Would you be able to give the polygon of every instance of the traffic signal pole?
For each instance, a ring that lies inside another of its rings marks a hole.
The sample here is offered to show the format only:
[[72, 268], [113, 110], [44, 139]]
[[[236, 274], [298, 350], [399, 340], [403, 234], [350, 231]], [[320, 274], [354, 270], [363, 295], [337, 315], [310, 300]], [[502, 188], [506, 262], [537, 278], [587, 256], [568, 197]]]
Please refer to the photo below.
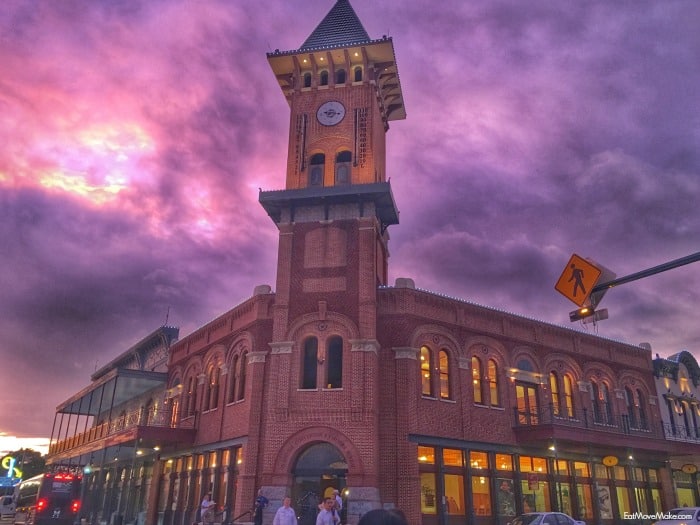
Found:
[[695, 262], [700, 261], [700, 251], [696, 253], [644, 270], [619, 278], [596, 285], [592, 290], [591, 294], [607, 290], [616, 286], [637, 280], [669, 270]]

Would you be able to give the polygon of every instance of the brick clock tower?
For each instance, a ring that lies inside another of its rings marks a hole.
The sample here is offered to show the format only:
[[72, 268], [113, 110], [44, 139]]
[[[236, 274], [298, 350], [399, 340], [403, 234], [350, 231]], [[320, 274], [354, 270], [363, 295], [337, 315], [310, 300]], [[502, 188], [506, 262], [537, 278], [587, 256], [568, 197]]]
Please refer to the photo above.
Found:
[[398, 213], [387, 177], [385, 139], [390, 121], [406, 118], [392, 39], [370, 39], [348, 0], [339, 0], [298, 50], [269, 52], [268, 60], [291, 109], [285, 190], [260, 192], [259, 201], [279, 229], [279, 248], [271, 347], [268, 358], [258, 464], [261, 486], [275, 499], [291, 489], [296, 507], [304, 507], [306, 499], [320, 498], [335, 489], [348, 492], [345, 519], [352, 523], [364, 512], [380, 505], [378, 420], [380, 347], [377, 341], [377, 287], [387, 283], [388, 226], [398, 223]]

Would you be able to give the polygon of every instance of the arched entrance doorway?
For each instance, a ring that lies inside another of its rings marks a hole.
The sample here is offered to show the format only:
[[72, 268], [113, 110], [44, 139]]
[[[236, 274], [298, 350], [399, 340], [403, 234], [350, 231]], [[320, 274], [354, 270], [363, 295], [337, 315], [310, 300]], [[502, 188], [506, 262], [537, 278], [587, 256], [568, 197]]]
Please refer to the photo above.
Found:
[[[333, 491], [338, 489], [342, 496], [346, 487], [347, 464], [344, 457], [334, 445], [326, 442], [312, 444], [299, 454], [292, 471], [294, 479], [292, 490], [292, 500], [299, 516], [299, 525], [315, 525], [317, 512], [319, 503], [326, 497], [333, 495]], [[345, 503], [341, 514], [341, 522], [345, 523]]]

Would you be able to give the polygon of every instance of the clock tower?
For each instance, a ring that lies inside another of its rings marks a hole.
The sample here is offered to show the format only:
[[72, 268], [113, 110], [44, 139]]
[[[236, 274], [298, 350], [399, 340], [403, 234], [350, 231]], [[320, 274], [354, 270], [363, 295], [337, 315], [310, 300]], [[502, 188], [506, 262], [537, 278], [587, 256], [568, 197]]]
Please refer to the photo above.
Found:
[[[374, 302], [377, 286], [387, 284], [388, 226], [398, 223], [398, 214], [386, 173], [386, 136], [390, 121], [406, 118], [392, 40], [386, 36], [376, 40], [370, 38], [348, 0], [338, 1], [298, 50], [269, 52], [268, 60], [291, 110], [285, 190], [260, 192], [259, 200], [280, 231], [277, 284], [276, 289], [278, 310], [290, 309], [276, 318], [275, 337], [283, 337], [291, 317], [306, 313], [303, 309], [318, 306], [311, 296], [334, 294], [325, 304], [330, 308], [334, 298], [338, 308], [348, 308], [353, 301], [363, 337], [374, 339], [375, 311], [370, 305]], [[309, 296], [296, 310], [290, 302], [304, 294]], [[362, 312], [361, 304], [370, 307]]]
[[310, 493], [321, 494], [333, 488], [353, 487], [353, 495], [346, 509], [348, 523], [354, 523], [365, 510], [380, 506], [381, 455], [379, 450], [380, 354], [377, 331], [377, 288], [387, 284], [388, 228], [400, 220], [386, 171], [386, 135], [391, 121], [406, 118], [392, 39], [370, 39], [348, 0], [338, 0], [298, 50], [269, 52], [268, 61], [290, 108], [290, 120], [285, 189], [260, 192], [259, 201], [280, 231], [275, 299], [272, 308], [272, 336], [267, 361], [261, 434], [272, 438], [261, 441], [261, 450], [252, 452], [263, 462], [261, 484], [269, 494], [282, 494], [289, 485], [296, 501]]

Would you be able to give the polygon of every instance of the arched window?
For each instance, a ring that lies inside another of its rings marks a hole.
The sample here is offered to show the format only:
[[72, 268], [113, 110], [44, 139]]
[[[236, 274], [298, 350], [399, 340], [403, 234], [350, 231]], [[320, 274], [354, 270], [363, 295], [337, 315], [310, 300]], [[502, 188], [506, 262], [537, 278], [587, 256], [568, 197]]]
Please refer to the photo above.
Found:
[[243, 400], [245, 395], [246, 379], [247, 351], [244, 351], [241, 355], [238, 365], [237, 371], [237, 393], [236, 400]]
[[500, 406], [500, 399], [498, 387], [498, 369], [496, 361], [493, 359], [489, 359], [488, 364], [488, 379], [489, 383], [490, 403], [491, 406]]
[[239, 371], [238, 370], [240, 356], [237, 354], [233, 357], [229, 373], [229, 386], [228, 390], [227, 403], [232, 403], [236, 401], [237, 391], [237, 384]]
[[480, 359], [475, 356], [471, 358], [472, 373], [473, 389], [474, 403], [479, 404], [484, 404], [483, 391], [483, 380], [482, 365]]
[[303, 75], [303, 87], [305, 88], [309, 88], [311, 87], [312, 75], [310, 72], [305, 72]]
[[558, 377], [555, 371], [551, 371], [549, 377], [549, 383], [551, 396], [552, 410], [552, 416], [559, 416], [561, 413], [560, 405], [559, 388], [559, 384]]
[[321, 153], [317, 153], [312, 156], [310, 160], [309, 173], [309, 186], [322, 186], [323, 184], [324, 177], [325, 155]]
[[[637, 407], [639, 428], [644, 429], [648, 429], [647, 419], [647, 415], [645, 409], [645, 399], [644, 395], [641, 390], [637, 389]], [[693, 412], [693, 420], [695, 420], [695, 416]]]
[[611, 403], [608, 385], [604, 381], [601, 385], [601, 390], [603, 406], [603, 412], [606, 424], [612, 424], [613, 420]]
[[439, 350], [439, 367], [440, 389], [440, 397], [443, 399], [451, 399], [450, 378], [450, 371], [449, 356], [446, 350]]
[[336, 155], [335, 178], [335, 185], [344, 185], [350, 183], [350, 175], [352, 155], [350, 151], [341, 151]]
[[346, 71], [343, 69], [338, 69], [336, 72], [336, 84], [345, 84], [346, 80]]
[[591, 404], [593, 411], [593, 417], [595, 422], [600, 423], [603, 421], [601, 411], [601, 405], [600, 401], [601, 395], [600, 389], [598, 383], [595, 381], [591, 381], [591, 388], [590, 392], [591, 398]]
[[302, 376], [301, 389], [316, 389], [317, 387], [318, 339], [314, 337], [310, 337], [304, 342], [303, 351]]
[[329, 74], [327, 70], [323, 70], [320, 74], [320, 85], [323, 86], [327, 86], [328, 84], [329, 78]]
[[213, 364], [207, 369], [206, 382], [206, 388], [203, 401], [204, 405], [203, 410], [210, 410], [216, 408], [218, 404], [219, 382], [219, 367]]
[[600, 383], [592, 381], [591, 397], [594, 413], [594, 421], [598, 423], [607, 424], [612, 424], [612, 410], [610, 402], [609, 391], [607, 384], [601, 381]]
[[338, 336], [334, 336], [329, 339], [327, 346], [327, 388], [342, 388], [342, 376], [343, 354], [343, 343], [342, 338]]
[[358, 66], [354, 68], [354, 81], [357, 82], [361, 82], [363, 76], [362, 67]]
[[624, 389], [627, 411], [627, 415], [630, 428], [637, 428], [637, 423], [635, 409], [634, 395], [632, 391], [629, 387], [625, 387]]
[[571, 376], [566, 373], [563, 377], [563, 400], [562, 411], [564, 415], [569, 418], [574, 418], [574, 410], [573, 387], [573, 381]]
[[434, 394], [432, 383], [432, 369], [431, 364], [432, 360], [431, 351], [427, 346], [422, 346], [420, 350], [420, 366], [422, 389], [422, 395], [432, 397]]
[[187, 384], [186, 405], [186, 416], [191, 416], [195, 414], [197, 399], [197, 379], [195, 375], [189, 377]]

